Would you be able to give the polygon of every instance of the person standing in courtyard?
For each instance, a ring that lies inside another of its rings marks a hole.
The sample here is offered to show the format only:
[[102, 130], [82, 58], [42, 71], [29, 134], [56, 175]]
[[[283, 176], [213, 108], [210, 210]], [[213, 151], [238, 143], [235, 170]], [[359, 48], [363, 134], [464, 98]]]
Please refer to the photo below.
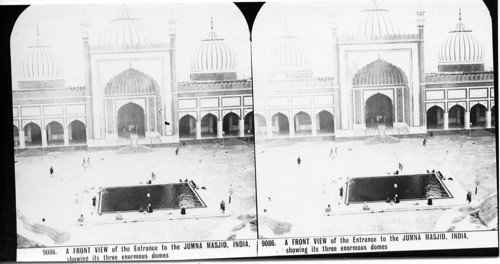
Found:
[[85, 158], [83, 158], [82, 166], [85, 170], [86, 168], [85, 164], [86, 164]]
[[334, 153], [333, 146], [330, 151], [330, 153], [329, 157], [332, 157]]
[[476, 175], [475, 184], [475, 195], [477, 195], [478, 187], [480, 183], [479, 176], [480, 175]]
[[54, 171], [54, 170], [52, 166], [51, 166], [49, 171], [52, 178]]
[[342, 185], [339, 189], [339, 195], [340, 197], [338, 205], [339, 204], [340, 206], [340, 202], [341, 203], [343, 199], [344, 189]]
[[88, 156], [87, 161], [88, 168], [89, 167], [91, 167], [90, 163], [90, 159]]
[[339, 149], [335, 148], [335, 155], [333, 156], [338, 157], [338, 150]]
[[298, 166], [300, 166], [301, 162], [301, 160], [300, 156], [298, 156], [297, 161]]
[[179, 153], [179, 148], [177, 147], [175, 151], [175, 155], [178, 155]]
[[331, 207], [329, 203], [326, 209], [325, 208], [325, 213], [327, 213], [327, 214], [331, 212]]
[[231, 183], [228, 190], [229, 196], [228, 202], [229, 204], [231, 203], [231, 199], [234, 191], [233, 188], [232, 184]]
[[96, 197], [95, 195], [92, 199], [92, 205], [95, 210], [96, 204]]
[[470, 203], [471, 203], [472, 199], [472, 193], [469, 191], [468, 190], [466, 197], [467, 202]]
[[154, 181], [156, 180], [156, 175], [152, 172], [151, 175], [152, 173], [151, 177], [153, 182]]
[[221, 213], [225, 213], [225, 202], [223, 201], [221, 201], [220, 206], [220, 210], [223, 212]]
[[426, 146], [427, 140], [425, 137], [423, 140], [423, 146]]
[[403, 170], [403, 166], [400, 162], [399, 164], [399, 171], [402, 171]]

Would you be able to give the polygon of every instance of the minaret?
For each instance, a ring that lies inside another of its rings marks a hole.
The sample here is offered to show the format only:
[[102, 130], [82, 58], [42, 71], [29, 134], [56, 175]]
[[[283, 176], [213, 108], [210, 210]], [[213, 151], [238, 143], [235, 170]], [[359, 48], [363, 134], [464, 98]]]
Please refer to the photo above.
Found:
[[335, 16], [332, 16], [331, 33], [332, 31], [333, 55], [332, 57], [333, 61], [333, 75], [334, 97], [334, 104], [335, 102], [334, 111], [334, 118], [335, 130], [341, 129], [341, 124], [340, 103], [341, 105], [340, 95], [341, 91], [340, 90], [339, 69], [338, 52], [338, 43], [337, 20]]
[[[178, 119], [177, 106], [177, 93], [176, 70], [176, 29], [177, 31], [176, 24], [177, 20], [168, 20], [169, 27], [170, 47], [170, 65], [171, 83], [172, 105], [171, 117], [164, 116], [166, 122], [170, 123], [171, 130], [173, 135], [178, 137], [179, 135]], [[163, 104], [165, 108], [167, 106], [164, 95]], [[166, 135], [166, 129], [163, 129], [163, 135]]]
[[90, 62], [90, 57], [89, 34], [89, 23], [84, 22], [80, 24], [82, 32], [83, 48], [84, 61], [85, 83], [86, 107], [86, 112], [89, 118], [86, 123], [86, 132], [87, 138], [93, 138], [93, 121], [92, 92], [91, 85]]
[[[419, 74], [420, 84], [419, 91], [420, 118], [419, 123], [421, 127], [426, 127], [426, 119], [425, 96], [425, 67], [424, 44], [424, 37], [425, 15], [425, 11], [421, 10], [416, 12], [417, 16], [417, 24], [419, 40], [418, 45]], [[414, 122], [411, 123], [414, 125]]]

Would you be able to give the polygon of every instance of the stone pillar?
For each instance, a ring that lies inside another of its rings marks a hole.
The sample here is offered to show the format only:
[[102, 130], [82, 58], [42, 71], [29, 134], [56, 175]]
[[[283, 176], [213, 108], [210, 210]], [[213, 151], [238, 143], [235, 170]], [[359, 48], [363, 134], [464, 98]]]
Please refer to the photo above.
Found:
[[69, 145], [69, 137], [68, 128], [64, 128], [63, 130], [64, 134], [64, 145], [67, 146]]
[[210, 115], [208, 117], [208, 131], [209, 133], [213, 133], [214, 130], [213, 125], [213, 117], [214, 116]]
[[443, 126], [444, 130], [448, 130], [449, 128], [449, 121], [448, 112], [444, 112], [443, 117]]
[[53, 136], [51, 126], [49, 126], [51, 125], [47, 126], [48, 140], [51, 141], [53, 140]]
[[223, 121], [222, 120], [218, 120], [217, 123], [217, 136], [218, 138], [222, 138], [223, 136], [223, 123], [222, 123]]
[[491, 128], [491, 111], [486, 111], [486, 128]]
[[293, 117], [289, 122], [289, 133], [290, 137], [295, 137], [295, 126], [294, 124], [295, 122]]
[[239, 130], [239, 135], [240, 137], [244, 137], [245, 130], [244, 129], [244, 119], [240, 119], [238, 120]]
[[267, 137], [270, 138], [274, 135], [273, 134], [272, 118], [267, 120], [269, 121], [265, 123], [267, 124], [266, 125]]
[[316, 117], [313, 112], [313, 114], [311, 116], [311, 127], [312, 135], [315, 136], [317, 135], [317, 126]]
[[19, 131], [19, 144], [20, 148], [24, 148], [26, 147], [25, 144], [25, 133], [22, 129], [22, 131]]
[[196, 139], [201, 139], [201, 121], [196, 121]]
[[45, 128], [44, 127], [41, 131], [42, 147], [47, 147], [47, 132]]
[[464, 114], [465, 129], [470, 129], [470, 112], [468, 111], [467, 110]]

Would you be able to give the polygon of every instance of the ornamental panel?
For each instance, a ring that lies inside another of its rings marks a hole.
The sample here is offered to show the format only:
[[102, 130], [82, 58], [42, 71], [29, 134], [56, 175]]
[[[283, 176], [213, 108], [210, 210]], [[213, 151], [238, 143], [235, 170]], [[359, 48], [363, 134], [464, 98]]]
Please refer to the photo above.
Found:
[[107, 133], [110, 134], [114, 133], [114, 121], [113, 100], [111, 99], [107, 99], [106, 102], [106, 107], [107, 125]]
[[361, 99], [361, 91], [359, 90], [354, 90], [355, 108], [355, 124], [360, 124], [362, 123], [361, 119], [361, 104], [362, 106]]
[[155, 131], [155, 104], [154, 97], [148, 97], [148, 108], [149, 130], [151, 132]]
[[397, 97], [396, 101], [397, 107], [397, 122], [403, 122], [403, 92], [402, 88], [399, 88], [396, 90], [397, 94], [396, 98]]

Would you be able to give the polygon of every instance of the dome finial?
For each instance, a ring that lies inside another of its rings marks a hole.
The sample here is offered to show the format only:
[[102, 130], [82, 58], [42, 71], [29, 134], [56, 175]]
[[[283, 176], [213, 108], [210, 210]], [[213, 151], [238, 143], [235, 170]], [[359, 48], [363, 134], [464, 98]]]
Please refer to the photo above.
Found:
[[462, 19], [461, 14], [461, 7], [459, 7], [459, 21], [463, 20]]
[[211, 14], [211, 30], [215, 29], [214, 28], [213, 21], [213, 17]]
[[290, 35], [288, 24], [287, 14], [286, 16], [285, 14], [285, 37], [289, 37]]
[[37, 38], [39, 38], [40, 37], [39, 28], [38, 22], [36, 27], [37, 33]]

